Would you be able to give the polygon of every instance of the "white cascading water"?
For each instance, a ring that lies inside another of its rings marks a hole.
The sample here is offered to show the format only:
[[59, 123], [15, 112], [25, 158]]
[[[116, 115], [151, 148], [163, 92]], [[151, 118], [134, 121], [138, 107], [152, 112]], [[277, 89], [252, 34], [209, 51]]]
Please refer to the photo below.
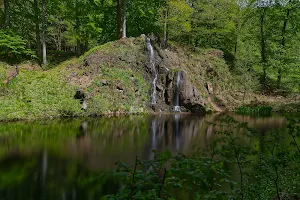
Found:
[[179, 92], [181, 81], [181, 71], [178, 71], [177, 76], [177, 78], [175, 90], [175, 96], [174, 107], [174, 111], [176, 112], [180, 112], [181, 110], [180, 105]]
[[151, 41], [148, 37], [146, 41], [146, 42], [148, 53], [149, 51], [150, 63], [154, 76], [153, 81], [153, 86], [152, 101], [152, 105], [156, 104], [156, 87], [158, 76], [158, 75], [155, 65], [155, 58], [154, 49], [151, 43]]

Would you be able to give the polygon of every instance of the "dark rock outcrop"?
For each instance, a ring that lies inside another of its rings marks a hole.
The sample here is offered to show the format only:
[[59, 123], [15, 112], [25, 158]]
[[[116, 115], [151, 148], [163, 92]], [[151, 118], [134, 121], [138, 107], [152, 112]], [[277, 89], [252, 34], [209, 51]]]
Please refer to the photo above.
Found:
[[195, 86], [193, 86], [186, 73], [184, 72], [182, 72], [182, 80], [179, 89], [180, 104], [186, 108], [187, 109], [194, 113], [201, 114], [205, 112], [205, 102], [203, 98], [201, 96], [199, 92]]
[[[159, 70], [160, 72], [158, 81], [157, 86], [157, 105], [155, 105], [155, 111], [159, 110], [166, 111], [172, 111], [174, 108], [175, 91], [177, 79], [177, 74], [179, 71], [173, 70], [168, 70], [164, 68], [163, 70]], [[196, 87], [192, 84], [188, 76], [184, 71], [180, 71], [180, 72], [182, 75], [179, 87], [179, 102], [180, 106], [184, 107], [186, 109], [182, 109], [189, 111], [193, 113], [202, 114], [205, 112], [205, 100], [201, 97], [200, 93]]]

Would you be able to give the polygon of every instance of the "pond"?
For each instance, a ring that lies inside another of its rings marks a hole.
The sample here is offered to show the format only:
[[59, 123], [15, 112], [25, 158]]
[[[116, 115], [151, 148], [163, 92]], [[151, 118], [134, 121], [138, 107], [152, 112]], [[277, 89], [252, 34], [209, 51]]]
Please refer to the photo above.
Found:
[[[49, 121], [4, 123], [0, 124], [0, 199], [63, 199], [99, 199], [104, 195], [115, 191], [117, 187], [113, 182], [105, 177], [101, 178], [101, 174], [114, 169], [117, 161], [134, 165], [136, 157], [141, 160], [150, 160], [154, 158], [153, 148], [159, 151], [167, 150], [175, 156], [178, 152], [187, 155], [191, 155], [199, 150], [205, 151], [219, 135], [213, 134], [222, 128], [212, 125], [225, 117], [225, 114], [219, 114], [200, 116], [178, 114], [172, 115], [133, 116], [106, 118], [64, 119]], [[239, 122], [247, 122], [249, 126], [258, 130], [261, 134], [265, 134], [269, 131], [275, 131], [287, 125], [284, 117], [276, 116], [264, 118], [228, 114]], [[244, 138], [244, 142], [249, 144], [258, 142], [249, 138]], [[233, 132], [238, 135], [244, 130], [238, 129]]]

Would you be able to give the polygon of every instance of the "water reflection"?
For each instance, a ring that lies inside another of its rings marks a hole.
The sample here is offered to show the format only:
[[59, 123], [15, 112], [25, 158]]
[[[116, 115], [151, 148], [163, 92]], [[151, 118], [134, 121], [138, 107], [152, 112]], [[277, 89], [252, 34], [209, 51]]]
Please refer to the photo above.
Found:
[[[224, 130], [224, 127], [214, 126], [208, 122], [216, 122], [226, 117], [225, 115], [208, 115], [204, 117], [178, 114], [174, 115], [148, 116], [133, 116], [105, 119], [90, 119], [58, 120], [50, 122], [18, 123], [1, 124], [0, 129], [0, 199], [96, 199], [118, 188], [118, 184], [107, 178], [95, 181], [92, 177], [100, 171], [111, 170], [117, 161], [134, 164], [136, 155], [140, 160], [154, 159], [153, 149], [160, 151], [167, 149], [174, 154], [179, 153], [190, 154], [200, 149], [204, 150], [210, 146], [213, 140], [219, 137], [215, 132]], [[263, 134], [270, 130], [276, 130], [284, 126], [285, 120], [281, 117], [259, 118], [232, 115], [237, 121], [248, 122], [250, 126], [257, 129]], [[244, 142], [251, 143], [251, 138], [243, 138]], [[238, 134], [244, 130], [236, 129], [233, 133]]]

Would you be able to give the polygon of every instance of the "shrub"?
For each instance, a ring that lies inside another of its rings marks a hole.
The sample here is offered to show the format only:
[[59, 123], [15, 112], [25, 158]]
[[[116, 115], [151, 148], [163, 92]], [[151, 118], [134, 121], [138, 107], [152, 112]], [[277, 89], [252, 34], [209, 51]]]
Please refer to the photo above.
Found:
[[31, 50], [26, 48], [26, 42], [19, 36], [7, 31], [0, 30], [0, 57], [4, 60], [11, 63], [13, 62], [17, 62], [23, 59], [33, 58], [37, 58], [36, 57], [35, 53]]
[[240, 106], [242, 107], [238, 107], [235, 111], [237, 114], [250, 115], [268, 116], [270, 116], [272, 112], [272, 107], [268, 106]]

